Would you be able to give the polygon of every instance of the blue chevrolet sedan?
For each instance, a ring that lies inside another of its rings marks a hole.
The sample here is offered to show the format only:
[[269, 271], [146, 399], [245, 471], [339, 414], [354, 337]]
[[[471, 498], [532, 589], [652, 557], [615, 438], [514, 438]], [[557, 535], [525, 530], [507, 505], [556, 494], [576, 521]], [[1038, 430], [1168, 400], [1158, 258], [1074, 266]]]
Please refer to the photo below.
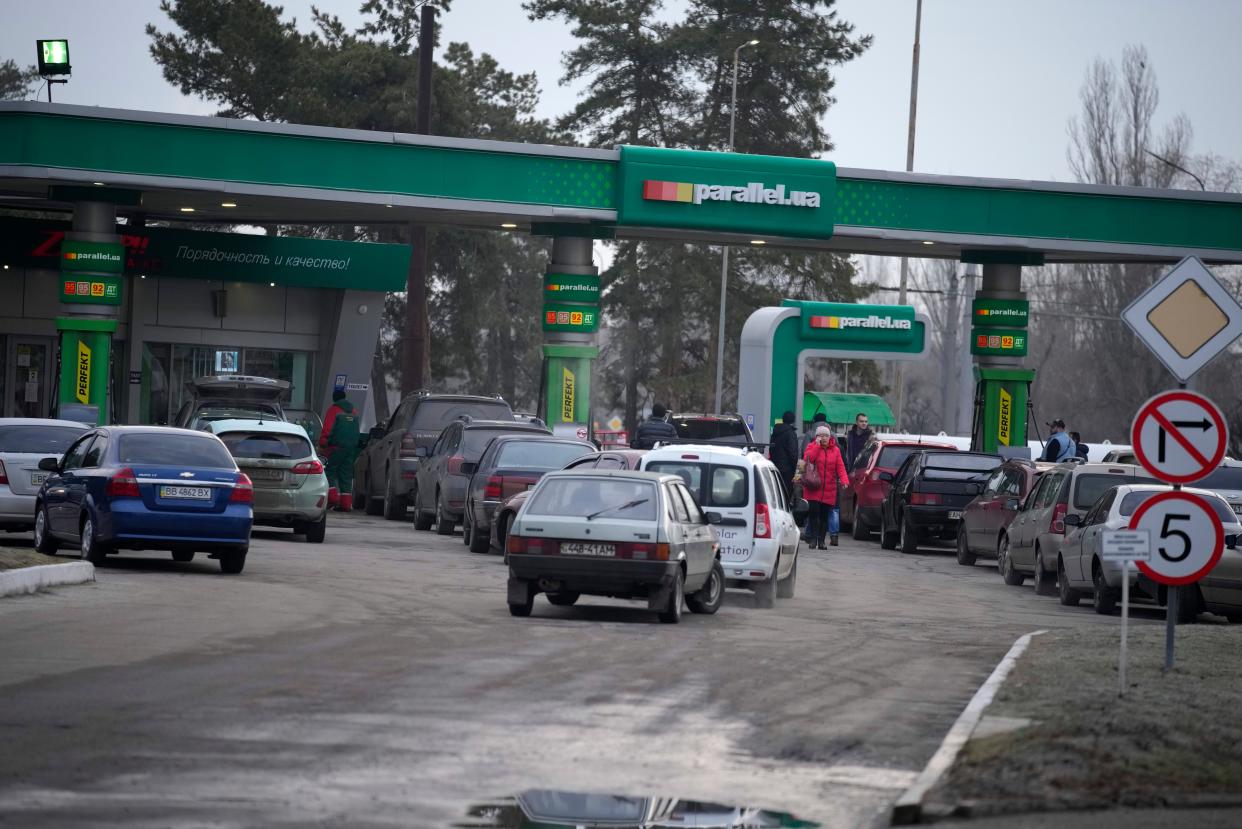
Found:
[[215, 435], [175, 428], [138, 426], [112, 426], [93, 429], [74, 442], [59, 461], [52, 457], [41, 459], [38, 468], [49, 473], [36, 501], [34, 540], [38, 551], [51, 554], [63, 543], [77, 545], [82, 558], [98, 564], [118, 549], [170, 550], [175, 561], [189, 562], [200, 550], [219, 560], [222, 573], [239, 574], [244, 567], [252, 524], [253, 487], [250, 478], [239, 471], [226, 446]]

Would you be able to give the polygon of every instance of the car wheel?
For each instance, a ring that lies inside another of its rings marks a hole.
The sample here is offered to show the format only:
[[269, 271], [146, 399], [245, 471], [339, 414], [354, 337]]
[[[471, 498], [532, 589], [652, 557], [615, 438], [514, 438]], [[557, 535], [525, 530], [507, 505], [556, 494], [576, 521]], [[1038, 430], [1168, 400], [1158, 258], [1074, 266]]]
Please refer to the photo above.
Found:
[[684, 600], [684, 573], [679, 566], [675, 573], [673, 584], [669, 594], [668, 604], [665, 610], [659, 613], [659, 621], [666, 624], [676, 624], [681, 621], [682, 609], [682, 604]]
[[905, 554], [913, 554], [917, 553], [917, 535], [908, 518], [903, 516], [900, 529], [900, 539], [899, 544], [901, 552]]
[[513, 520], [512, 515], [502, 514], [496, 518], [497, 524], [496, 535], [500, 553], [505, 555], [507, 543], [507, 537]]
[[1171, 588], [1179, 591], [1176, 624], [1194, 624], [1201, 610], [1200, 595], [1197, 585], [1193, 585]]
[[757, 607], [767, 609], [775, 607], [776, 602], [777, 574], [779, 570], [779, 557], [773, 568], [773, 573], [769, 578], [754, 584], [754, 593]]
[[[370, 488], [369, 483], [364, 484], [364, 493], [360, 501], [366, 514], [372, 516], [380, 516], [383, 512], [383, 501], [375, 498]], [[371, 472], [367, 470], [364, 480], [369, 482]]]
[[195, 555], [195, 550], [173, 550], [171, 554], [172, 558], [175, 562], [185, 563], [192, 562]]
[[693, 613], [710, 615], [716, 613], [723, 604], [725, 577], [723, 565], [719, 560], [713, 562], [713, 566], [707, 580], [701, 588], [693, 594], [686, 596], [686, 604]]
[[108, 551], [106, 545], [98, 540], [95, 525], [91, 516], [87, 514], [82, 517], [80, 536], [80, 554], [82, 559], [100, 566], [104, 561]]
[[556, 593], [547, 594], [547, 598], [550, 603], [556, 606], [571, 606], [575, 604], [580, 597], [580, 593], [569, 591], [564, 591]]
[[1101, 568], [1097, 562], [1093, 567], [1093, 608], [1099, 615], [1112, 615], [1116, 606], [1116, 597], [1113, 591], [1105, 583]]
[[489, 552], [491, 546], [490, 539], [490, 527], [485, 532], [476, 524], [472, 518], [472, 512], [468, 507], [465, 519], [469, 520], [469, 536], [468, 545], [471, 552], [476, 553], [485, 553]]
[[1006, 535], [1002, 535], [998, 548], [998, 569], [1006, 585], [1021, 586], [1025, 580], [1025, 575], [1019, 572], [1014, 568], [1011, 555], [1009, 539]]
[[889, 531], [882, 511], [881, 516], [880, 541], [882, 548], [891, 550], [896, 548], [899, 540], [897, 531]]
[[797, 558], [796, 558], [789, 574], [785, 579], [778, 582], [777, 587], [777, 597], [783, 599], [790, 599], [794, 598], [796, 586], [797, 570]]
[[1035, 567], [1034, 582], [1035, 594], [1043, 596], [1051, 596], [1057, 594], [1056, 573], [1044, 568], [1041, 549], [1036, 545], [1034, 567]]
[[58, 541], [52, 536], [46, 506], [41, 504], [35, 518], [34, 539], [34, 546], [37, 552], [47, 555], [54, 555], [59, 547]]
[[240, 574], [244, 568], [248, 550], [248, 545], [244, 545], [240, 547], [220, 554], [219, 561], [221, 572], [225, 574]]
[[856, 511], [851, 530], [851, 537], [856, 540], [868, 540], [872, 531], [870, 527]]
[[970, 551], [968, 543], [966, 539], [967, 534], [964, 526], [959, 526], [957, 538], [957, 561], [960, 565], [967, 566], [972, 566], [976, 563], [977, 557]]
[[532, 611], [534, 602], [534, 591], [528, 589], [525, 601], [520, 603], [509, 602], [508, 606], [510, 614], [515, 617], [529, 617]]
[[405, 520], [407, 509], [407, 502], [405, 497], [396, 491], [390, 482], [384, 497], [382, 510], [385, 520]]
[[354, 509], [362, 509], [367, 502], [367, 495], [365, 487], [366, 475], [355, 475], [353, 497]]
[[435, 514], [436, 530], [437, 534], [444, 536], [452, 535], [456, 526], [456, 522], [449, 520], [443, 508], [442, 497], [437, 492]]
[[1068, 586], [1068, 580], [1065, 571], [1063, 560], [1059, 560], [1058, 565], [1058, 593], [1060, 604], [1064, 606], [1078, 606], [1081, 598], [1080, 592]]
[[325, 537], [327, 517], [326, 512], [319, 521], [305, 525], [304, 532], [305, 538], [308, 543], [322, 543]]

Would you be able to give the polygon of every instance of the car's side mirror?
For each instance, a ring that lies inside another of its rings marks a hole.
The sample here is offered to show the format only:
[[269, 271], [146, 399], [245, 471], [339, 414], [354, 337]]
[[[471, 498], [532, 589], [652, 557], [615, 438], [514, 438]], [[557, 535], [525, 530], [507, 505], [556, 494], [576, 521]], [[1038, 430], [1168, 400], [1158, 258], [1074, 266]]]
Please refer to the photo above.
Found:
[[705, 517], [705, 523], [712, 525], [720, 525], [724, 517], [718, 512], [712, 511], [707, 511], [704, 513]]
[[418, 446], [415, 450], [415, 456], [419, 458], [425, 458], [430, 456], [431, 452], [430, 448], [425, 446]]
[[53, 457], [47, 457], [39, 460], [37, 467], [40, 471], [55, 472], [59, 472], [59, 462], [57, 458]]
[[1005, 501], [1005, 509], [1008, 511], [1018, 511], [1020, 504], [1019, 499], [1010, 497]]
[[892, 482], [894, 479], [893, 473], [886, 471], [880, 471], [877, 476], [879, 480], [888, 482]]
[[1069, 514], [1063, 517], [1063, 524], [1069, 527], [1074, 527], [1081, 526], [1082, 522], [1082, 516], [1075, 514]]
[[809, 512], [809, 504], [807, 500], [799, 497], [794, 503], [792, 511], [796, 526], [801, 527], [805, 525]]
[[460, 473], [464, 475], [474, 475], [478, 470], [478, 463], [474, 462], [463, 462], [460, 466]]
[[385, 429], [381, 426], [378, 425], [371, 428], [368, 432], [368, 438], [372, 440], [382, 438], [385, 434]]

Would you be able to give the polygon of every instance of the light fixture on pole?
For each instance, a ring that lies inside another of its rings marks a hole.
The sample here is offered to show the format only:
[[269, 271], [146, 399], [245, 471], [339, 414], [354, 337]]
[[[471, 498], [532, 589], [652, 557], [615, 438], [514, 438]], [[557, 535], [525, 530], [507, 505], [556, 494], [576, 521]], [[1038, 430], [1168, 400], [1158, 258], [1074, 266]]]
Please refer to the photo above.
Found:
[[38, 67], [38, 74], [48, 83], [48, 101], [52, 102], [52, 86], [57, 83], [66, 84], [68, 78], [57, 78], [52, 76], [69, 76], [71, 72], [68, 43], [67, 39], [47, 39], [45, 40], [36, 40]]
[[[725, 245], [722, 251], [718, 337], [716, 361], [715, 404], [714, 410], [718, 415], [722, 410], [722, 405], [726, 311], [726, 296], [728, 275], [729, 247]], [[727, 152], [733, 152], [737, 99], [737, 87], [740, 50], [760, 43], [757, 39], [752, 39], [736, 47], [733, 54], [732, 92], [731, 101], [729, 134]]]
[[[922, 0], [916, 0], [916, 23], [912, 55], [911, 87], [908, 124], [906, 168], [906, 172], [912, 172], [914, 156], [920, 46]], [[897, 408], [895, 415], [896, 424], [900, 429], [903, 419], [905, 389], [903, 363], [897, 361], [894, 371], [894, 384], [896, 388]], [[904, 305], [907, 301], [908, 273], [908, 258], [904, 255], [901, 260], [899, 304]]]
[[852, 361], [850, 360], [841, 360], [844, 367], [844, 392], [849, 394], [849, 367]]

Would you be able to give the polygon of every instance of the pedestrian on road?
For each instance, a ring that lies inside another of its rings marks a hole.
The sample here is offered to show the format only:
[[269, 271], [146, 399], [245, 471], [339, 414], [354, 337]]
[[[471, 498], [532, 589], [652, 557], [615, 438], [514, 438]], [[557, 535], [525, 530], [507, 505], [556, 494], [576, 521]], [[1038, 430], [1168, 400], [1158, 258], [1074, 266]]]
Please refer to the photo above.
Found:
[[1069, 434], [1075, 445], [1075, 455], [1085, 461], [1088, 459], [1088, 448], [1085, 443], [1082, 442], [1080, 433], [1076, 432], [1069, 432]]
[[338, 389], [333, 392], [333, 403], [326, 413], [319, 441], [321, 454], [325, 459], [325, 474], [329, 483], [329, 507], [346, 513], [353, 510], [354, 463], [358, 453], [359, 425], [353, 404], [348, 400], [344, 391]]
[[653, 449], [657, 442], [668, 442], [675, 441], [678, 436], [675, 427], [666, 421], [667, 410], [665, 406], [656, 402], [652, 407], [651, 414], [648, 419], [641, 422], [636, 430], [635, 436], [631, 444], [631, 448], [638, 449]]
[[1066, 432], [1064, 419], [1057, 418], [1045, 424], [1050, 428], [1051, 433], [1041, 460], [1052, 462], [1060, 462], [1075, 457], [1075, 443]]
[[804, 495], [810, 506], [810, 523], [812, 528], [811, 549], [827, 549], [824, 542], [826, 534], [830, 536], [832, 546], [838, 546], [839, 520], [837, 485], [848, 486], [848, 477], [841, 451], [828, 426], [819, 426], [816, 431], [815, 441], [807, 448], [804, 458], [805, 464], [802, 476]]
[[869, 420], [867, 414], [860, 412], [856, 415], [855, 423], [846, 434], [846, 451], [845, 462], [847, 470], [852, 470], [855, 461], [874, 433], [869, 427]]
[[782, 417], [782, 422], [775, 426], [771, 435], [770, 459], [777, 468], [788, 501], [792, 497], [794, 476], [796, 472], [799, 458], [799, 436], [794, 425], [795, 417], [793, 411], [785, 411]]

